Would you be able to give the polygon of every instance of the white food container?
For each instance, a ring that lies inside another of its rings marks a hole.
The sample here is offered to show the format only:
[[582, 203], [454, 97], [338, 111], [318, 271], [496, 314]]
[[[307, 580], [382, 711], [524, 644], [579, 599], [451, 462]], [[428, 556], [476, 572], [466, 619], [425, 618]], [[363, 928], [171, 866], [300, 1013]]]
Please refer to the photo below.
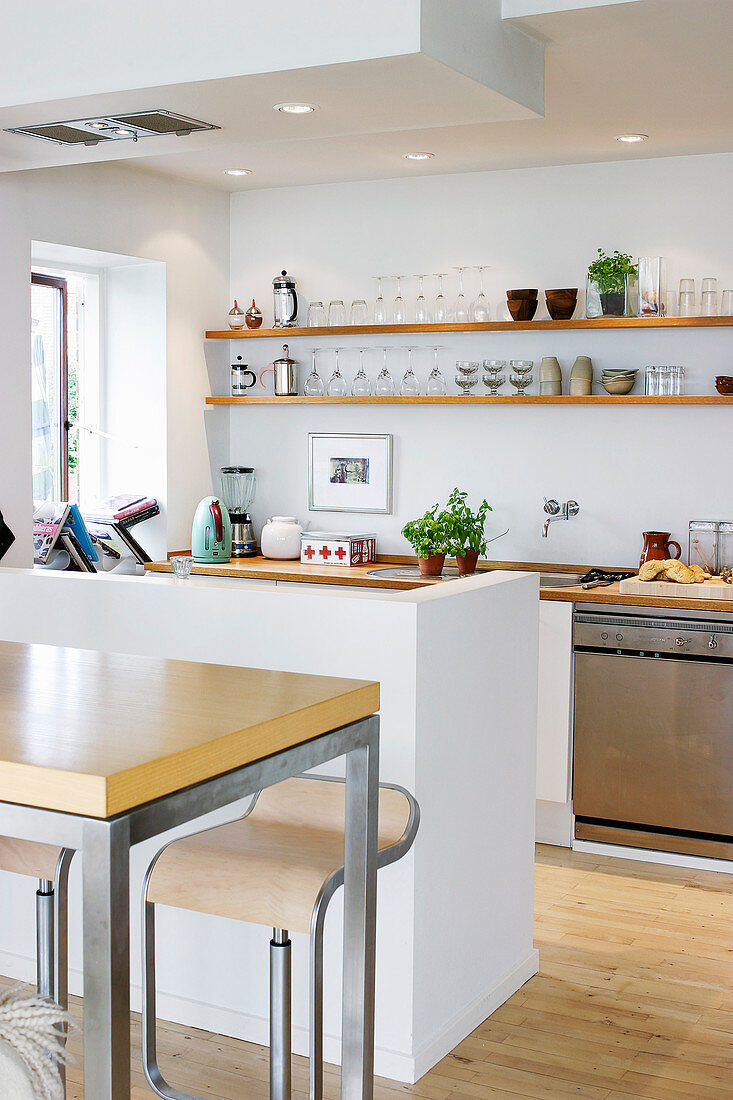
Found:
[[354, 566], [374, 563], [376, 559], [376, 533], [359, 534], [332, 532], [306, 532], [301, 535], [300, 544], [300, 561], [305, 564]]

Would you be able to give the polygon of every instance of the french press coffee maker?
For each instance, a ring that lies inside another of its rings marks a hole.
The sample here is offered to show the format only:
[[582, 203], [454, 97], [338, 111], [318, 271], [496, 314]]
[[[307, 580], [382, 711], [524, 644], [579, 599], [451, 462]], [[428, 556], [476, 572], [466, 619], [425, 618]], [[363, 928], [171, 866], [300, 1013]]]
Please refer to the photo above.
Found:
[[297, 323], [298, 305], [295, 280], [287, 274], [286, 270], [282, 270], [280, 274], [273, 279], [274, 309], [274, 327], [294, 327]]
[[288, 344], [282, 345], [283, 357], [276, 359], [258, 373], [261, 386], [265, 389], [265, 384], [263, 380], [264, 375], [270, 371], [273, 372], [273, 387], [275, 396], [296, 396], [298, 392], [298, 363], [290, 357]]

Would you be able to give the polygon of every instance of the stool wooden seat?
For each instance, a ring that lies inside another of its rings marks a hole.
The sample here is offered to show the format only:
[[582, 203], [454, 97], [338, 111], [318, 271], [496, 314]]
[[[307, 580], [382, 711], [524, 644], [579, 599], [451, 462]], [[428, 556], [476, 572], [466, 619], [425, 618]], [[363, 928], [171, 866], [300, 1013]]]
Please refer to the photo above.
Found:
[[0, 836], [0, 870], [24, 875], [41, 880], [54, 881], [57, 865], [62, 849], [46, 844]]
[[[155, 938], [154, 907], [156, 903], [273, 927], [270, 949], [270, 1021], [271, 1099], [286, 1100], [290, 1093], [290, 943], [287, 930], [310, 933], [310, 1100], [321, 1100], [323, 1084], [323, 930], [327, 906], [344, 879], [345, 782], [331, 777], [305, 776], [286, 780], [261, 792], [240, 820], [168, 844], [149, 867], [144, 895], [143, 974], [143, 1009], [142, 1016], [144, 1071], [149, 1084], [159, 1096], [200, 1100], [172, 1088], [164, 1079], [157, 1064], [155, 1025]], [[380, 783], [378, 818], [378, 868], [399, 860], [412, 846], [419, 824], [419, 808], [413, 796], [400, 787]]]

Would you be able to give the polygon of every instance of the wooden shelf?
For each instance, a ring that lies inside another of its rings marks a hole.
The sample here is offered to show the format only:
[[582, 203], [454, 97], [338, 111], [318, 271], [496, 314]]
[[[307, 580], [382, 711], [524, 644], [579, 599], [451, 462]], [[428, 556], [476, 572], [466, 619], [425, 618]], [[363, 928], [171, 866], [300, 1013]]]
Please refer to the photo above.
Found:
[[277, 397], [268, 395], [249, 397], [206, 397], [206, 405], [277, 405], [324, 404], [329, 405], [392, 404], [443, 405], [447, 404], [476, 405], [668, 405], [676, 406], [705, 405], [733, 406], [733, 398], [717, 395], [699, 395], [658, 397], [641, 395], [618, 396], [606, 395], [582, 396], [489, 396], [479, 395], [466, 397], [462, 395], [404, 397], [396, 395], [389, 397]]
[[299, 327], [270, 329], [207, 331], [204, 336], [210, 340], [268, 339], [280, 339], [286, 342], [296, 337], [400, 335], [437, 335], [441, 333], [485, 333], [505, 331], [527, 331], [640, 329], [645, 328], [708, 328], [733, 326], [733, 316], [710, 317], [616, 318], [579, 319], [566, 321], [554, 321], [547, 319], [526, 322], [498, 321], [484, 323], [400, 324], [303, 328]]

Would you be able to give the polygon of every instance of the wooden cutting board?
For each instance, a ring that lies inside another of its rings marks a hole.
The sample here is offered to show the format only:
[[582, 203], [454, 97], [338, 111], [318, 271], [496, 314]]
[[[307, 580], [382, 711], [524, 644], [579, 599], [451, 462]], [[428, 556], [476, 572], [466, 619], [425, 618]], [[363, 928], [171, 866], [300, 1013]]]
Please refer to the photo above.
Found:
[[619, 590], [620, 594], [657, 597], [707, 599], [728, 600], [733, 601], [733, 585], [726, 583], [719, 578], [714, 578], [709, 581], [699, 583], [685, 584], [659, 580], [644, 582], [637, 577], [619, 581]]

